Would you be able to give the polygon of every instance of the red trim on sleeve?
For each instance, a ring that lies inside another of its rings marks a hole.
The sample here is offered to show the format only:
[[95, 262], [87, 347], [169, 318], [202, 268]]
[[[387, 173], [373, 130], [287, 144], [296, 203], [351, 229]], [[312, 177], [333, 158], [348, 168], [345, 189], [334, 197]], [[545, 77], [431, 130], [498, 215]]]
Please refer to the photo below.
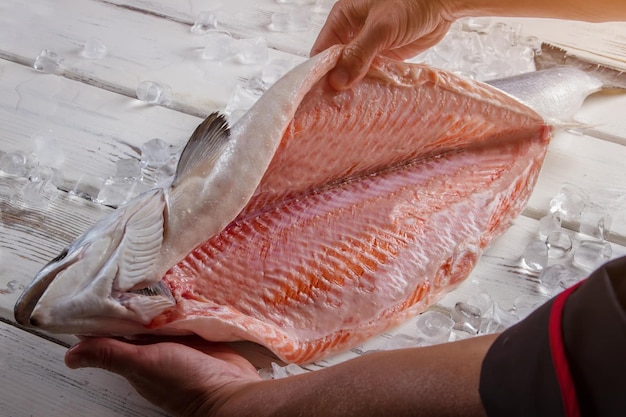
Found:
[[584, 281], [580, 282], [564, 291], [556, 297], [552, 306], [549, 319], [549, 338], [551, 354], [555, 370], [557, 380], [560, 388], [564, 411], [566, 417], [580, 417], [580, 411], [573, 379], [569, 367], [565, 351], [562, 330], [562, 316], [565, 303], [567, 299]]

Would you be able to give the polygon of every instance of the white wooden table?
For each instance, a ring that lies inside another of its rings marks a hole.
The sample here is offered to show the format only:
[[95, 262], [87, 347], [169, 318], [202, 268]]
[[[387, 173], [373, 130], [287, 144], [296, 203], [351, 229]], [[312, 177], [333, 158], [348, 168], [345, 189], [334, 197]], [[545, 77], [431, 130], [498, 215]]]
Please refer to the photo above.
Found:
[[[71, 336], [53, 336], [24, 331], [15, 325], [12, 309], [21, 289], [49, 259], [111, 209], [67, 194], [79, 177], [86, 173], [104, 178], [113, 174], [117, 158], [138, 158], [138, 146], [155, 136], [175, 145], [183, 145], [202, 117], [215, 110], [223, 110], [234, 88], [259, 72], [259, 67], [230, 62], [217, 62], [200, 59], [204, 38], [189, 31], [198, 13], [218, 7], [212, 0], [173, 2], [165, 0], [0, 0], [0, 151], [32, 151], [31, 137], [38, 131], [51, 130], [66, 155], [62, 168], [66, 179], [50, 209], [42, 210], [22, 207], [20, 200], [0, 202], [0, 417], [84, 415], [95, 416], [157, 416], [165, 414], [139, 397], [122, 378], [96, 370], [67, 370], [62, 361], [66, 349], [75, 339]], [[444, 298], [435, 308], [447, 309], [482, 288], [506, 310], [520, 294], [538, 295], [536, 275], [520, 267], [520, 255], [527, 241], [536, 237], [538, 219], [548, 211], [548, 202], [564, 181], [579, 184], [597, 201], [607, 205], [615, 215], [611, 238], [615, 256], [626, 254], [626, 166], [626, 95], [602, 94], [589, 98], [577, 117], [595, 125], [584, 136], [560, 131], [554, 138], [535, 191], [528, 206], [507, 233], [487, 251], [468, 281]], [[238, 38], [265, 36], [270, 46], [270, 58], [299, 62], [306, 56], [332, 2], [326, 2], [314, 16], [309, 30], [284, 33], [268, 31], [271, 13], [291, 7], [271, 0], [233, 0], [220, 4], [219, 24]], [[626, 24], [592, 25], [572, 22], [521, 20], [524, 31], [598, 61], [626, 68]], [[170, 84], [175, 95], [169, 107], [151, 106], [135, 99], [135, 86], [144, 79]], [[43, 49], [52, 49], [66, 58], [58, 75], [40, 73], [32, 69], [34, 59]], [[109, 48], [108, 56], [100, 60], [86, 59], [79, 54], [85, 41], [93, 37], [101, 39]], [[0, 184], [14, 184], [16, 180], [0, 176]], [[372, 340], [372, 346], [380, 345], [385, 338]]]

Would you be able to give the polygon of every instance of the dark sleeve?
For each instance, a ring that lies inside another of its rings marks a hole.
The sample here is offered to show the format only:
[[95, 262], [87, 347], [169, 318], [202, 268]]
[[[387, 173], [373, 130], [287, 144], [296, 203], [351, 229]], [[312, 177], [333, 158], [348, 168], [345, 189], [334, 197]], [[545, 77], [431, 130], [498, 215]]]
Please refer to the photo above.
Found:
[[565, 291], [542, 306], [524, 320], [502, 333], [495, 341], [483, 361], [480, 380], [480, 396], [489, 417], [546, 416], [554, 417], [565, 416], [626, 416], [626, 314], [624, 305], [626, 298], [626, 256], [606, 264], [579, 285]]

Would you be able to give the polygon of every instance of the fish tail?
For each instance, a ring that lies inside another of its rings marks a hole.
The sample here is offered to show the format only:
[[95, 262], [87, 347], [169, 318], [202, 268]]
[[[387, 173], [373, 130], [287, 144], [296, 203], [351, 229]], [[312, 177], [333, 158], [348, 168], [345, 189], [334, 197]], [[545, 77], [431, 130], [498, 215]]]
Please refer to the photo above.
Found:
[[562, 66], [576, 67], [595, 77], [601, 81], [603, 89], [613, 89], [626, 90], [626, 71], [604, 64], [600, 64], [569, 54], [565, 50], [553, 45], [542, 43], [541, 53], [535, 56], [535, 65], [537, 70], [546, 69]]

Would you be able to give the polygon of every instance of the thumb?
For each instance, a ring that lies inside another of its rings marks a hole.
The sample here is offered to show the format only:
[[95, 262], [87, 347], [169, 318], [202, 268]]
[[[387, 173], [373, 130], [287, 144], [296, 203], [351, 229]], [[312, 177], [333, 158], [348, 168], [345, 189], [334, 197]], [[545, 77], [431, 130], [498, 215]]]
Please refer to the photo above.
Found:
[[136, 365], [136, 362], [143, 357], [137, 351], [137, 346], [113, 339], [107, 338], [90, 338], [82, 341], [68, 350], [65, 356], [65, 362], [68, 367], [72, 369], [87, 367], [92, 367], [104, 369], [124, 376], [128, 369], [132, 369], [131, 363]]
[[349, 43], [345, 47], [342, 54], [335, 67], [329, 74], [329, 83], [335, 89], [340, 91], [345, 90], [350, 88], [364, 77], [376, 55], [383, 49], [382, 39], [378, 36], [377, 31], [367, 21], [357, 36]]

